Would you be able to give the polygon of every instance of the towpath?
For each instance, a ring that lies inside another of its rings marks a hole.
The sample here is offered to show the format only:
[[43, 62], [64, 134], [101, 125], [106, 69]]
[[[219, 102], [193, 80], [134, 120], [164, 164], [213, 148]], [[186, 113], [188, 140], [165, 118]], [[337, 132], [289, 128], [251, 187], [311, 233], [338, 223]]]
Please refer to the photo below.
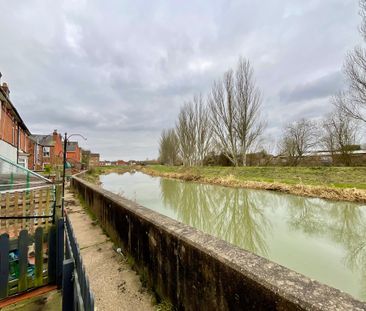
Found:
[[137, 274], [129, 266], [125, 257], [114, 250], [113, 244], [96, 222], [92, 220], [75, 196], [71, 192], [67, 191], [65, 197], [65, 204], [66, 210], [72, 223], [75, 234], [80, 247], [83, 260], [89, 280], [91, 288], [95, 296], [95, 306], [97, 311], [103, 310], [132, 310], [136, 311], [143, 310], [154, 310], [153, 301], [152, 297], [145, 288], [143, 288]]

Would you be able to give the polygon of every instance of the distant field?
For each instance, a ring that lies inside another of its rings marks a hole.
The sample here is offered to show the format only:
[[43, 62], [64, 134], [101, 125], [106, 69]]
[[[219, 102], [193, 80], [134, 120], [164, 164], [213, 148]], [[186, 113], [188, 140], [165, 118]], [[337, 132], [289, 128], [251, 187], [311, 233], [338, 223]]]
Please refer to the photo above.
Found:
[[99, 182], [99, 175], [101, 175], [111, 173], [123, 173], [128, 171], [132, 168], [129, 166], [107, 166], [103, 167], [94, 167], [88, 170], [86, 174], [82, 178], [92, 183], [98, 184]]
[[226, 177], [230, 176], [236, 180], [241, 181], [250, 181], [276, 183], [281, 183], [291, 185], [296, 185], [300, 184], [314, 186], [323, 186], [335, 188], [349, 188], [366, 189], [366, 167], [237, 167], [194, 167], [190, 168], [173, 166], [152, 165], [147, 167], [157, 173], [175, 173], [187, 175], [198, 176], [202, 178], [209, 178]]

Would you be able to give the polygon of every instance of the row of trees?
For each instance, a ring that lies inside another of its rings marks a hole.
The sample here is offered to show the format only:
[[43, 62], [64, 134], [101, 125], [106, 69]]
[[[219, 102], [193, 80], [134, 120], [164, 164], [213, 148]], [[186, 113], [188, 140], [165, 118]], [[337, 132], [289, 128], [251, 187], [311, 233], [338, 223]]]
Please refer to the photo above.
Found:
[[345, 165], [351, 165], [351, 153], [357, 148], [358, 136], [358, 125], [356, 120], [345, 114], [343, 110], [339, 108], [335, 108], [333, 112], [319, 122], [303, 119], [291, 123], [284, 127], [282, 137], [279, 144], [279, 150], [281, 154], [286, 156], [290, 165], [298, 165], [301, 161], [306, 153], [317, 150], [329, 151], [333, 159], [337, 156], [339, 162]]
[[[351, 160], [350, 153], [352, 152], [357, 141], [357, 136], [361, 125], [366, 123], [366, 49], [362, 46], [356, 46], [353, 51], [347, 55], [344, 67], [344, 71], [347, 82], [347, 88], [333, 97], [332, 102], [334, 107], [334, 111], [318, 124], [311, 121], [303, 120], [290, 124], [284, 129], [284, 133], [280, 145], [280, 149], [282, 153], [288, 156], [292, 164], [296, 165], [304, 154], [317, 147], [321, 147], [332, 154], [337, 153], [346, 165], [351, 165]], [[366, 0], [360, 0], [360, 13], [362, 21], [359, 31], [365, 41], [366, 39]]]
[[[160, 140], [160, 162], [171, 165], [182, 163], [187, 166], [203, 165], [206, 158], [215, 154], [220, 154], [235, 166], [246, 165], [248, 152], [253, 152], [261, 139], [265, 124], [260, 114], [261, 102], [260, 92], [255, 85], [252, 68], [247, 60], [240, 58], [236, 70], [229, 70], [220, 81], [214, 83], [209, 94], [205, 98], [201, 95], [196, 96], [182, 107], [179, 113], [175, 128], [163, 130]], [[332, 155], [337, 154], [341, 162], [346, 165], [351, 165], [351, 154], [357, 141], [358, 125], [358, 120], [345, 110], [344, 99], [344, 94], [339, 94], [333, 98], [334, 111], [319, 122], [304, 119], [288, 124], [283, 128], [283, 132], [278, 145], [278, 153], [286, 156], [290, 165], [298, 165], [306, 153], [319, 149], [329, 151]]]
[[248, 60], [240, 58], [235, 70], [230, 70], [225, 73], [222, 79], [213, 83], [210, 93], [205, 97], [201, 95], [195, 97], [181, 108], [175, 128], [163, 131], [160, 140], [160, 160], [164, 163], [171, 164], [181, 161], [187, 166], [198, 165], [203, 165], [204, 160], [209, 153], [216, 152], [224, 154], [235, 166], [246, 165], [246, 156], [258, 140], [263, 132], [265, 125], [261, 117], [261, 97], [259, 89], [256, 87], [252, 69]]
[[[248, 60], [240, 58], [235, 71], [231, 69], [225, 73], [222, 79], [214, 82], [208, 96], [196, 96], [181, 108], [175, 128], [162, 131], [160, 142], [160, 161], [170, 165], [181, 163], [188, 166], [197, 165], [203, 165], [205, 158], [209, 155], [215, 154], [223, 156], [236, 166], [247, 164], [247, 154], [254, 150], [261, 138], [266, 124], [261, 117], [261, 94], [255, 83], [253, 71]], [[318, 122], [303, 119], [286, 125], [283, 129], [278, 145], [278, 153], [287, 156], [290, 165], [298, 165], [306, 153], [321, 149], [337, 155], [346, 166], [351, 164], [351, 154], [357, 142], [360, 124], [366, 125], [366, 49], [362, 46], [357, 46], [346, 58], [344, 70], [348, 83], [347, 89], [334, 96], [332, 102], [334, 108], [333, 112]], [[366, 0], [360, 0], [362, 23], [360, 30], [362, 36], [366, 41]]]

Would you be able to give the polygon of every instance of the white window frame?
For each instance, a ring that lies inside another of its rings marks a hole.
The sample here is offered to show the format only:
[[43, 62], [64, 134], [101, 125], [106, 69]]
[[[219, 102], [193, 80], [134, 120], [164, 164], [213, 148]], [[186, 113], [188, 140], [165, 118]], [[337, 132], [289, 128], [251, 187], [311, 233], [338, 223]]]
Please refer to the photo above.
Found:
[[43, 157], [50, 157], [50, 147], [48, 146], [44, 146], [42, 150], [43, 154]]
[[24, 158], [23, 157], [19, 157], [18, 160], [18, 165], [20, 165], [24, 167], [25, 167], [26, 162]]
[[15, 128], [13, 123], [12, 128], [12, 145], [15, 146]]

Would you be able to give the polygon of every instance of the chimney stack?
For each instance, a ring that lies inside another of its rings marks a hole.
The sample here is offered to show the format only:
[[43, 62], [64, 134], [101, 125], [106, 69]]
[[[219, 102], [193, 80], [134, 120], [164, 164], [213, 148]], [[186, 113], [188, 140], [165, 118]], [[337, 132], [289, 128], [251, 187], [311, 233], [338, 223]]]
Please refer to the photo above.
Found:
[[5, 92], [7, 97], [9, 97], [10, 91], [8, 86], [6, 82], [3, 82], [3, 83], [1, 87], [4, 92]]

